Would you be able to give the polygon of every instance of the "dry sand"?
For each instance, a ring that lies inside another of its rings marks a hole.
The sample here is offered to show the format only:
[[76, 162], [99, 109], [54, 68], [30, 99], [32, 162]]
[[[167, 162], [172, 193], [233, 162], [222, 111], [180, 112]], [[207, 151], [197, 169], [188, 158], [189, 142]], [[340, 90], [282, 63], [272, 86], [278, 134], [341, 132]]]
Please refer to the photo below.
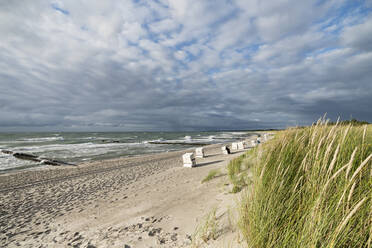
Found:
[[238, 247], [231, 245], [235, 238], [231, 233], [227, 222], [230, 205], [234, 205], [234, 195], [227, 193], [226, 177], [222, 176], [202, 185], [201, 181], [211, 169], [224, 168], [230, 160], [242, 154], [243, 150], [226, 156], [221, 154], [220, 145], [211, 145], [206, 147], [206, 158], [197, 158], [198, 168], [182, 168], [181, 156], [185, 151], [173, 152], [118, 159], [82, 164], [75, 168], [70, 167], [14, 173], [0, 176], [0, 247], [159, 247], [189, 247], [197, 225], [202, 223], [204, 216], [213, 209], [217, 209], [217, 217], [220, 221], [218, 240], [202, 245], [212, 247]]

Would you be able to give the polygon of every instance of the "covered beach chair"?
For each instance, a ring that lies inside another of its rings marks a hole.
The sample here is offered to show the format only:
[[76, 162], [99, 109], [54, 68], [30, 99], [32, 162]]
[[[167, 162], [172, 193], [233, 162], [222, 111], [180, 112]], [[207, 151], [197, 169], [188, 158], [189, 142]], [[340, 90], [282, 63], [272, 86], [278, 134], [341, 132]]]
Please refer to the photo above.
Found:
[[238, 142], [233, 142], [232, 145], [231, 149], [234, 150], [238, 150], [239, 149], [238, 144]]
[[200, 148], [196, 148], [195, 151], [195, 156], [198, 158], [204, 158], [204, 156], [205, 156], [203, 147], [198, 147]]
[[182, 157], [183, 159], [183, 166], [186, 167], [190, 167], [188, 168], [195, 167], [196, 165], [196, 163], [194, 153], [185, 153], [185, 155], [184, 153]]
[[228, 155], [226, 154], [230, 154], [230, 149], [226, 146], [222, 146], [221, 149], [223, 154]]
[[240, 150], [244, 150], [246, 148], [245, 143], [246, 142], [241, 141], [243, 142], [239, 142], [237, 143], [238, 145], [238, 149]]

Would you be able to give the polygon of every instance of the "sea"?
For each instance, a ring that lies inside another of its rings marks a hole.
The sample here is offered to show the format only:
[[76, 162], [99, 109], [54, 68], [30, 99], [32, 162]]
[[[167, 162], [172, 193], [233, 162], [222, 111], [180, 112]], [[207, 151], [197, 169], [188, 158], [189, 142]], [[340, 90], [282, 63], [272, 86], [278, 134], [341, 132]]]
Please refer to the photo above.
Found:
[[[9, 150], [15, 152], [19, 152], [76, 164], [83, 162], [138, 155], [174, 151], [196, 147], [202, 144], [212, 144], [229, 142], [246, 138], [253, 133], [247, 132], [224, 132], [219, 132], [112, 132], [53, 132], [49, 133], [45, 132], [41, 133], [0, 133], [0, 150]], [[0, 153], [0, 173], [5, 173], [17, 170], [36, 170], [46, 168], [51, 165], [46, 165], [42, 163], [26, 160], [17, 159], [10, 154]]]

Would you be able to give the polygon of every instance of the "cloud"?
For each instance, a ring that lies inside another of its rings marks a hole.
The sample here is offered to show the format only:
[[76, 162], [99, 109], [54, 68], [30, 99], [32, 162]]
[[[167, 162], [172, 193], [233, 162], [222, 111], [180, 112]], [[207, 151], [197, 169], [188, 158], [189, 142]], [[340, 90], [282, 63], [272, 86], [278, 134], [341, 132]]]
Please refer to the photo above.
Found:
[[162, 33], [171, 32], [175, 30], [180, 27], [180, 24], [169, 18], [155, 22], [151, 23], [150, 26], [151, 31], [155, 33]]
[[341, 38], [345, 46], [349, 46], [362, 51], [372, 51], [372, 38], [370, 34], [372, 33], [372, 15], [371, 15], [363, 22], [362, 23], [351, 26], [346, 27], [343, 32]]
[[372, 121], [371, 105], [372, 85], [372, 52], [370, 35], [372, 26], [371, 11], [367, 2], [350, 5], [342, 1], [323, 1], [319, 4], [312, 1], [277, 1], [271, 2], [253, 1], [167, 1], [69, 1], [39, 1], [7, 1], [0, 3], [0, 31], [2, 35], [0, 42], [0, 131], [13, 130], [194, 130], [284, 127], [290, 125], [309, 124], [327, 112], [330, 117], [357, 118]]

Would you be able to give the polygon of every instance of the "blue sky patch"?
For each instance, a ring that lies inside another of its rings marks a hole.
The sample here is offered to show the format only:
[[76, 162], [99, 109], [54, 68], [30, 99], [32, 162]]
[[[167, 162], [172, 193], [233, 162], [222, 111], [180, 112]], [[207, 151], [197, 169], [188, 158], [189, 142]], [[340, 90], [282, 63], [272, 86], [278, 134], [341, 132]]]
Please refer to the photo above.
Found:
[[65, 15], [69, 15], [70, 13], [69, 11], [61, 8], [56, 4], [52, 4], [51, 7], [57, 11]]

